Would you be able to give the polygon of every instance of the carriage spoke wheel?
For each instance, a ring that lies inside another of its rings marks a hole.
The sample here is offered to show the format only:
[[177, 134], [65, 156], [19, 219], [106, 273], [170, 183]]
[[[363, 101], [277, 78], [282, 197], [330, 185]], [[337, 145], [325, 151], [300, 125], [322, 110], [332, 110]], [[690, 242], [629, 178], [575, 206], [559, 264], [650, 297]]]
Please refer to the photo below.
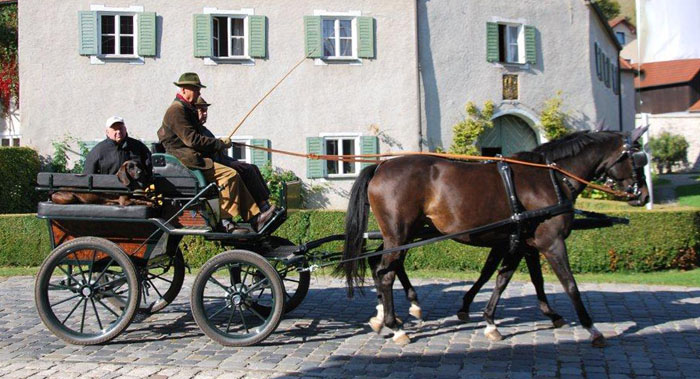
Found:
[[[135, 268], [131, 260], [116, 244], [104, 239], [93, 237], [81, 237], [61, 245], [52, 251], [42, 264], [35, 283], [35, 302], [40, 317], [48, 329], [61, 339], [73, 344], [88, 345], [103, 343], [112, 339], [121, 333], [132, 322], [139, 300], [139, 284]], [[121, 308], [115, 307], [110, 301], [116, 297], [125, 305]]]
[[[155, 313], [161, 310], [171, 303], [178, 295], [182, 287], [185, 275], [185, 264], [183, 254], [178, 247], [173, 255], [163, 255], [151, 261], [143, 268], [137, 268], [140, 285], [140, 299], [138, 311], [149, 313]], [[117, 297], [110, 298], [111, 303], [120, 308], [124, 306], [123, 298]]]
[[[193, 316], [200, 329], [210, 338], [226, 346], [247, 346], [255, 344], [263, 340], [276, 329], [280, 321], [284, 305], [284, 291], [279, 276], [273, 267], [258, 254], [242, 250], [234, 250], [219, 254], [204, 265], [194, 281], [191, 297], [191, 304]], [[261, 306], [270, 310], [266, 314], [261, 314], [258, 310]]]

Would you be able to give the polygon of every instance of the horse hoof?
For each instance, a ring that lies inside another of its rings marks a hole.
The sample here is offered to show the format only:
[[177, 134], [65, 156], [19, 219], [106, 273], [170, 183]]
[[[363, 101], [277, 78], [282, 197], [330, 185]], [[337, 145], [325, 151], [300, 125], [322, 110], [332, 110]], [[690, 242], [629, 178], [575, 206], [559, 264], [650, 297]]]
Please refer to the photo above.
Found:
[[373, 317], [369, 320], [369, 324], [373, 331], [377, 333], [380, 333], [383, 328], [383, 321], [382, 321], [376, 317]]
[[592, 339], [592, 345], [593, 347], [602, 348], [606, 346], [606, 341], [605, 337], [601, 334]]
[[392, 338], [393, 341], [397, 344], [401, 346], [404, 346], [410, 343], [410, 339], [406, 334], [405, 332], [401, 331], [397, 332], [396, 332]]
[[414, 304], [413, 303], [409, 309], [409, 314], [419, 320], [422, 320], [422, 309], [418, 306]]
[[560, 328], [566, 325], [566, 323], [564, 319], [562, 318], [558, 318], [560, 319], [557, 319], [552, 322], [555, 329], [556, 328]]
[[464, 322], [468, 322], [470, 321], [470, 317], [468, 312], [465, 312], [461, 311], [457, 313], [457, 316], [459, 320]]
[[492, 341], [499, 341], [503, 340], [503, 336], [500, 333], [495, 327], [487, 327], [484, 333], [487, 338]]

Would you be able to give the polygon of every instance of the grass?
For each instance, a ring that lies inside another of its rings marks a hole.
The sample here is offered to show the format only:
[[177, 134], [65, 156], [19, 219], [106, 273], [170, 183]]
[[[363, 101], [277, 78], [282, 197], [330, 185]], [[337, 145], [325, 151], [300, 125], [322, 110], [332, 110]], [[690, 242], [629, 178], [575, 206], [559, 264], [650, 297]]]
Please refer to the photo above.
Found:
[[668, 179], [662, 178], [655, 178], [657, 177], [653, 178], [652, 183], [655, 186], [666, 185], [671, 183], [672, 182]]
[[679, 204], [689, 207], [700, 207], [700, 184], [693, 184], [691, 185], [680, 186], [675, 189], [676, 195], [678, 199]]
[[[580, 283], [616, 283], [683, 286], [694, 287], [700, 287], [700, 269], [686, 271], [668, 271], [645, 273], [583, 273], [575, 274], [576, 281]], [[458, 272], [442, 270], [418, 270], [408, 272], [411, 278], [433, 279], [438, 278], [445, 279], [475, 281], [480, 273], [473, 271]], [[0, 277], [19, 276], [34, 276], [38, 271], [38, 267], [0, 267]], [[530, 281], [529, 276], [524, 273], [516, 273], [513, 279], [519, 281]], [[549, 283], [559, 283], [554, 274], [544, 273], [545, 281]], [[314, 275], [329, 276], [331, 272], [329, 268], [314, 273]], [[193, 268], [191, 276], [196, 275], [199, 270]]]
[[[625, 201], [621, 201], [601, 200], [578, 198], [574, 207], [584, 210], [601, 212], [612, 211], [625, 211], [623, 212], [647, 211], [646, 207], [637, 207], [628, 205]], [[672, 203], [667, 204], [653, 204], [653, 210], [681, 210], [690, 209], [694, 206], [684, 204], [680, 205]]]

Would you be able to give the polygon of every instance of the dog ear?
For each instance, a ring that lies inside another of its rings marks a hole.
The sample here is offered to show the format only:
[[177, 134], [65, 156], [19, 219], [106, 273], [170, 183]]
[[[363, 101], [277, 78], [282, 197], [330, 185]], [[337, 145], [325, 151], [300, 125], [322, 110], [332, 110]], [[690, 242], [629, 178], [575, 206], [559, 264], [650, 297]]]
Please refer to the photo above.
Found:
[[125, 162], [120, 168], [116, 174], [118, 179], [123, 185], [128, 186], [129, 186], [131, 182], [131, 178], [129, 176], [127, 172], [127, 163], [129, 162]]

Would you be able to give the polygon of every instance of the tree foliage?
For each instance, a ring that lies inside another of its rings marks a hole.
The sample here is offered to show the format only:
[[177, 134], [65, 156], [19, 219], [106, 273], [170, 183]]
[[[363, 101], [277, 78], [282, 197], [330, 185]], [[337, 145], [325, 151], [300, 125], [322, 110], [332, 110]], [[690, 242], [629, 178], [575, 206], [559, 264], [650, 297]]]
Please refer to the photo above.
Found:
[[466, 112], [468, 117], [453, 126], [453, 141], [449, 149], [449, 153], [457, 154], [474, 155], [478, 154], [478, 150], [475, 144], [479, 136], [486, 130], [493, 127], [492, 117], [494, 112], [494, 105], [492, 101], [486, 101], [481, 111], [473, 102], [468, 102], [465, 107]]
[[570, 133], [570, 129], [566, 126], [566, 119], [568, 118], [568, 114], [561, 109], [563, 101], [561, 97], [561, 91], [557, 91], [554, 97], [545, 101], [544, 106], [540, 114], [540, 120], [541, 124], [540, 126], [544, 132], [548, 140], [551, 140], [559, 138]]
[[11, 103], [19, 106], [19, 77], [18, 70], [17, 9], [17, 5], [13, 4], [0, 7], [0, 104], [1, 108], [0, 112], [4, 118], [9, 114]]
[[674, 164], [681, 162], [687, 165], [687, 153], [689, 145], [687, 141], [683, 136], [672, 134], [668, 132], [663, 132], [658, 137], [650, 138], [649, 143], [652, 155], [652, 160], [656, 165], [658, 173], [663, 173], [663, 169], [665, 168], [667, 173], [670, 173]]
[[595, 3], [599, 7], [603, 14], [608, 20], [612, 19], [616, 17], [620, 14], [620, 4], [615, 0], [596, 0]]

